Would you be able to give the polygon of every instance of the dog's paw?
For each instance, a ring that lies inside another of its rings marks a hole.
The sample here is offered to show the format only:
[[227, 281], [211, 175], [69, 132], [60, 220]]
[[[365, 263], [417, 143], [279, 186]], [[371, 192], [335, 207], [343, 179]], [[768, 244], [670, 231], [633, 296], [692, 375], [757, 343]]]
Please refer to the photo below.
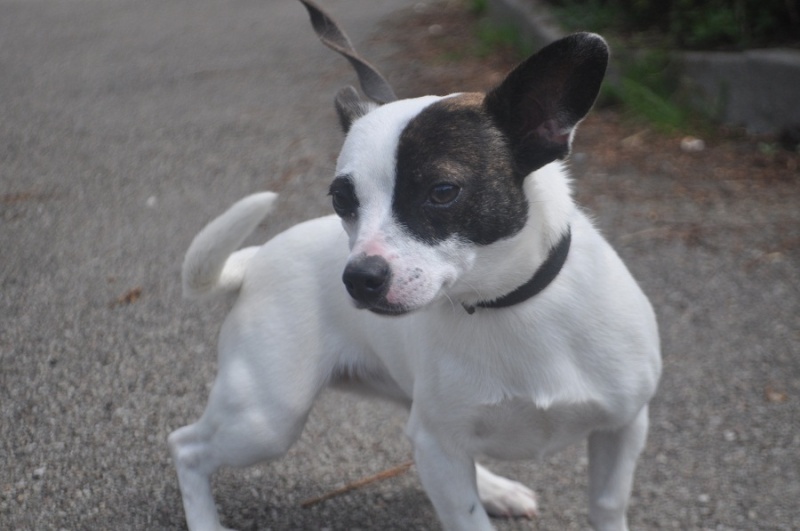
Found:
[[477, 479], [479, 496], [484, 507], [488, 514], [494, 517], [518, 517], [533, 518], [538, 515], [538, 509], [536, 496], [533, 490], [518, 482], [497, 475], [478, 465], [477, 470]]

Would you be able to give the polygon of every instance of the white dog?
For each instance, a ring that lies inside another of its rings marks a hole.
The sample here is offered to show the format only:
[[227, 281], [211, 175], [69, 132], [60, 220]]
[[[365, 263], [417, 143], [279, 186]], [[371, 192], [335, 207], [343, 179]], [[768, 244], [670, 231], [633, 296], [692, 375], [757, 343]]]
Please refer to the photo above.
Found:
[[646, 441], [649, 402], [656, 389], [661, 367], [656, 319], [647, 299], [618, 256], [572, 200], [567, 176], [559, 160], [567, 155], [574, 129], [593, 104], [605, 71], [608, 47], [597, 35], [577, 34], [555, 42], [523, 62], [491, 93], [415, 98], [378, 105], [361, 101], [351, 88], [339, 94], [336, 105], [347, 134], [330, 190], [336, 214], [296, 225], [261, 246], [235, 251], [270, 209], [276, 194], [264, 193], [247, 197], [210, 224], [194, 240], [184, 261], [183, 282], [188, 297], [238, 291], [238, 298], [220, 332], [218, 374], [201, 420], [173, 432], [169, 438], [190, 530], [220, 529], [209, 478], [219, 466], [241, 467], [282, 456], [300, 435], [313, 401], [327, 385], [373, 393], [405, 403], [410, 411], [406, 432], [413, 446], [417, 472], [445, 530], [491, 530], [488, 513], [529, 516], [537, 511], [534, 493], [520, 484], [495, 475], [474, 462], [480, 456], [508, 459], [537, 458], [589, 437], [590, 521], [597, 530], [626, 530], [626, 512], [637, 458]]

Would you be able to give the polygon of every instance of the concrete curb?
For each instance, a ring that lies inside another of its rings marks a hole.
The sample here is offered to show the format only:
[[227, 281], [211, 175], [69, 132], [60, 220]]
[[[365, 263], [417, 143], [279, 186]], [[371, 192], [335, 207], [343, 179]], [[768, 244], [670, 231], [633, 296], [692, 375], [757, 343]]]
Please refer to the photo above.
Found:
[[738, 53], [722, 52], [687, 52], [682, 54], [684, 82], [698, 89], [700, 96], [696, 102], [699, 108], [709, 108], [714, 110], [713, 115], [723, 123], [745, 126], [750, 133], [777, 133], [784, 129], [800, 125], [800, 51], [787, 49], [762, 49]]
[[[700, 112], [711, 113], [712, 117], [725, 124], [743, 126], [751, 133], [778, 133], [783, 129], [800, 126], [800, 51], [791, 49], [765, 49], [740, 52], [689, 52], [679, 53], [681, 83], [698, 94], [693, 103]], [[488, 0], [489, 17], [498, 24], [517, 29], [523, 43], [537, 49], [565, 34], [546, 7], [535, 0]]]

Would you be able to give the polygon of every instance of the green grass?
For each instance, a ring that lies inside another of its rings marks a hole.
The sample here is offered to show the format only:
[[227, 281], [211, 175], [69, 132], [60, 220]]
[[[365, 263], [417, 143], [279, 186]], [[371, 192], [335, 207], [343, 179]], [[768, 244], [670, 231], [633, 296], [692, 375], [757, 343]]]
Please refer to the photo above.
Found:
[[525, 44], [518, 31], [513, 27], [494, 24], [487, 19], [483, 19], [479, 21], [477, 29], [477, 41], [476, 52], [479, 57], [485, 57], [495, 52], [501, 48], [514, 50], [522, 59], [534, 52], [529, 45]]
[[487, 13], [488, 7], [488, 0], [468, 0], [468, 6], [469, 10], [476, 15], [482, 16]]
[[660, 42], [661, 46], [678, 49], [739, 50], [755, 47], [793, 46], [800, 47], [800, 4], [795, 0], [548, 0], [548, 4], [563, 26], [572, 30], [587, 30], [605, 33], [611, 32], [625, 38], [628, 43], [634, 45], [643, 40], [652, 46], [652, 41]]
[[621, 103], [624, 110], [632, 117], [646, 122], [661, 132], [674, 132], [689, 129], [689, 120], [687, 111], [680, 107], [639, 81], [629, 77], [622, 77], [616, 86], [606, 85], [606, 96]]

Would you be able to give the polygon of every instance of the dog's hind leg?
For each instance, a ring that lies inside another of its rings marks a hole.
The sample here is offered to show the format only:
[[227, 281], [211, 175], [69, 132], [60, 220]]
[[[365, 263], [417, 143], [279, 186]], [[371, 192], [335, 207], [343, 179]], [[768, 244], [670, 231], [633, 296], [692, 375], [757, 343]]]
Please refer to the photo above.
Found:
[[591, 524], [596, 531], [627, 531], [626, 511], [631, 492], [636, 461], [645, 444], [648, 427], [648, 409], [646, 405], [631, 423], [616, 431], [600, 431], [592, 433], [589, 438], [589, 486], [590, 508], [589, 516]]
[[174, 431], [169, 437], [169, 444], [178, 476], [188, 528], [192, 531], [224, 529], [220, 524], [211, 489], [211, 476], [221, 466], [244, 467], [263, 461], [279, 458], [290, 448], [301, 432], [307, 416], [307, 411], [291, 413], [274, 411], [269, 417], [264, 411], [245, 408], [222, 413], [207, 411], [198, 422]]
[[220, 465], [213, 457], [213, 450], [211, 442], [213, 429], [202, 421], [179, 429], [171, 433], [168, 440], [174, 463], [177, 471], [187, 525], [190, 531], [214, 531], [222, 529], [213, 498], [211, 486], [211, 475]]
[[535, 493], [523, 484], [495, 474], [476, 463], [476, 477], [479, 497], [488, 514], [495, 517], [523, 517], [532, 518], [537, 515], [537, 502]]
[[278, 349], [279, 342], [267, 340], [261, 329], [254, 334], [242, 334], [237, 323], [227, 323], [227, 333], [221, 335], [219, 371], [205, 411], [197, 422], [174, 431], [168, 441], [177, 472], [188, 526], [191, 531], [222, 530], [212, 495], [211, 476], [220, 467], [244, 467], [282, 456], [298, 438], [304, 426], [311, 406], [320, 389], [321, 376], [313, 371], [304, 371], [310, 355], [302, 350], [307, 344]]
[[[197, 422], [174, 431], [169, 437], [169, 444], [178, 476], [188, 527], [191, 531], [222, 530], [212, 494], [210, 477], [221, 466], [244, 467], [263, 461], [279, 458], [290, 448], [302, 431], [310, 404], [289, 408], [273, 407], [270, 412], [260, 408], [235, 406], [228, 398], [212, 392], [212, 397], [205, 413]], [[221, 408], [219, 401], [226, 402]]]

